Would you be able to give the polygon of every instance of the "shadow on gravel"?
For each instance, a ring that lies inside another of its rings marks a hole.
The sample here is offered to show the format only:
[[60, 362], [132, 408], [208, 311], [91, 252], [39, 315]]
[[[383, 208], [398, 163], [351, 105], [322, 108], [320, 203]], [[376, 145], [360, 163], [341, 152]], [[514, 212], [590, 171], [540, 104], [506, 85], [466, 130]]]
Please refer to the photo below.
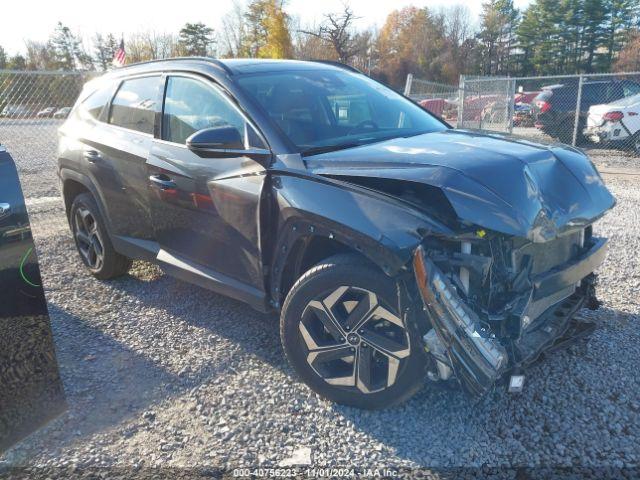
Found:
[[65, 438], [59, 440], [71, 442], [108, 428], [160, 401], [166, 397], [166, 386], [175, 381], [175, 376], [160, 367], [151, 360], [130, 349], [112, 337], [89, 325], [85, 320], [69, 313], [53, 304], [49, 304], [49, 311], [55, 325], [64, 325], [64, 329], [56, 328], [55, 339], [65, 391], [69, 400], [70, 414], [65, 417], [67, 428], [58, 430], [65, 433]]
[[[229, 366], [225, 364], [217, 364], [188, 376], [177, 375], [164, 369], [142, 352], [136, 352], [115, 338], [102, 332], [98, 326], [89, 325], [88, 321], [50, 303], [49, 312], [56, 327], [55, 339], [62, 377], [69, 403], [69, 412], [57, 421], [63, 424], [43, 432], [46, 444], [60, 448], [81, 442], [83, 437], [106, 431], [127, 420], [136, 417], [141, 419], [125, 431], [125, 436], [133, 435], [136, 430], [145, 428], [155, 420], [155, 413], [147, 411], [173, 396], [208, 382]], [[146, 282], [130, 277], [110, 282], [110, 286], [136, 297], [146, 307], [161, 308], [195, 326], [201, 327], [238, 345], [277, 368], [282, 368], [285, 364], [278, 337], [277, 318], [256, 312], [243, 304], [163, 275], [157, 280]], [[159, 299], [152, 294], [158, 289], [165, 293]], [[193, 314], [185, 315], [184, 308], [187, 304]], [[217, 312], [213, 319], [210, 312]]]
[[[483, 464], [531, 465], [544, 458], [546, 464], [582, 464], [584, 457], [604, 465], [615, 450], [597, 457], [589, 450], [602, 441], [602, 430], [607, 428], [608, 418], [600, 419], [604, 404], [626, 402], [628, 398], [619, 383], [621, 374], [636, 380], [638, 375], [623, 371], [608, 359], [613, 341], [618, 355], [629, 360], [631, 370], [638, 360], [632, 351], [624, 351], [632, 342], [617, 345], [616, 338], [628, 336], [629, 324], [638, 324], [638, 316], [605, 308], [585, 314], [599, 323], [591, 339], [578, 342], [566, 350], [554, 352], [529, 369], [524, 393], [510, 396], [501, 386], [478, 402], [473, 402], [460, 391], [428, 384], [408, 402], [395, 408], [373, 412], [335, 405], [336, 422], [342, 415], [358, 429], [382, 444], [384, 450], [420, 465], [439, 466], [479, 466]], [[66, 385], [73, 385], [73, 390], [67, 391], [75, 418], [69, 420], [59, 445], [79, 441], [81, 436], [113, 426], [176, 394], [209, 382], [232, 364], [222, 362], [209, 365], [185, 377], [168, 372], [153, 362], [63, 310], [49, 306], [56, 323], [66, 323], [68, 337], [56, 335], [59, 351], [64, 352], [62, 374]], [[110, 283], [110, 287], [137, 300], [142, 310], [149, 308], [164, 310], [169, 316], [212, 333], [211, 341], [222, 338], [288, 375], [292, 375], [281, 349], [276, 315], [261, 314], [241, 303], [161, 274], [149, 281], [130, 276]], [[639, 436], [638, 427], [630, 427], [620, 435]], [[640, 426], [635, 409], [629, 421]], [[243, 354], [233, 367], [241, 370]], [[133, 428], [144, 428], [144, 416]]]
[[[620, 410], [628, 408], [631, 416], [638, 417], [632, 399], [620, 384], [621, 371], [603, 352], [610, 340], [602, 342], [603, 329], [607, 329], [606, 335], [624, 337], [626, 325], [640, 322], [639, 316], [605, 308], [584, 314], [597, 321], [598, 327], [591, 337], [580, 339], [566, 348], [545, 355], [526, 371], [527, 378], [523, 394], [508, 394], [503, 384], [479, 401], [472, 400], [459, 390], [426, 382], [425, 387], [407, 403], [391, 409], [369, 412], [341, 406], [334, 407], [359, 429], [382, 443], [400, 457], [422, 464], [434, 466], [479, 466], [494, 454], [498, 464], [515, 465], [528, 465], [543, 457], [548, 466], [555, 456], [559, 466], [581, 465], [586, 457], [597, 466], [610, 464], [607, 453], [596, 459], [590, 449], [610, 435], [606, 403], [617, 403]], [[636, 365], [638, 355], [625, 356], [625, 344], [621, 344], [617, 354]], [[638, 434], [625, 426], [621, 433], [632, 439]], [[580, 425], [585, 423], [593, 433], [582, 432]], [[530, 450], [530, 445], [536, 445], [536, 453]]]
[[[143, 307], [150, 307], [164, 310], [167, 315], [177, 318], [191, 326], [205, 329], [215, 336], [223, 338], [243, 349], [246, 353], [256, 356], [261, 360], [275, 368], [284, 371], [286, 360], [282, 351], [279, 335], [279, 320], [277, 314], [265, 314], [257, 311], [243, 303], [197, 286], [175, 279], [165, 273], [151, 280], [144, 281], [130, 275], [121, 280], [115, 281], [110, 285], [123, 294], [134, 296]], [[203, 372], [203, 375], [210, 376], [210, 372]]]

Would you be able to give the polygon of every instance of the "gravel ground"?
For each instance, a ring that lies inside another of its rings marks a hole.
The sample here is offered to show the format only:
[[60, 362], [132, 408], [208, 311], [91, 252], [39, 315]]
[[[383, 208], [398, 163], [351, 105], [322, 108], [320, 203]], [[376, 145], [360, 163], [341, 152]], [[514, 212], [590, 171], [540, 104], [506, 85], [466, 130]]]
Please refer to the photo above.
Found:
[[524, 393], [513, 396], [500, 389], [474, 405], [462, 393], [428, 386], [405, 405], [379, 412], [368, 412], [324, 402], [295, 377], [280, 348], [276, 316], [259, 314], [242, 304], [164, 275], [153, 265], [137, 261], [127, 277], [102, 283], [85, 272], [75, 251], [60, 201], [48, 198], [57, 194], [50, 161], [26, 169], [34, 160], [16, 154], [30, 210], [62, 376], [70, 406], [69, 411], [0, 458], [0, 466], [75, 467], [201, 467], [215, 469], [283, 465], [294, 456], [310, 457], [314, 466], [468, 467], [491, 466], [580, 466], [588, 469], [634, 467], [640, 465], [640, 400], [637, 395], [640, 367], [640, 259], [640, 184], [631, 177], [611, 177], [606, 180], [619, 201], [615, 211], [596, 224], [596, 232], [611, 238], [608, 260], [602, 270], [598, 294], [605, 305], [598, 311], [584, 313], [599, 325], [591, 338], [564, 351], [553, 353], [528, 371]]

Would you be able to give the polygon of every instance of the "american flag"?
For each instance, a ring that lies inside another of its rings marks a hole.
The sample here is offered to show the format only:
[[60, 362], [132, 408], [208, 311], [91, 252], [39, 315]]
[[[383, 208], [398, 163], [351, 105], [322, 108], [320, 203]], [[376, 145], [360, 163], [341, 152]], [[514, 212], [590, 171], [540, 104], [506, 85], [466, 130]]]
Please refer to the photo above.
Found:
[[112, 63], [114, 67], [120, 67], [124, 66], [126, 58], [126, 53], [124, 45], [124, 41], [125, 40], [121, 39], [120, 45], [114, 56]]

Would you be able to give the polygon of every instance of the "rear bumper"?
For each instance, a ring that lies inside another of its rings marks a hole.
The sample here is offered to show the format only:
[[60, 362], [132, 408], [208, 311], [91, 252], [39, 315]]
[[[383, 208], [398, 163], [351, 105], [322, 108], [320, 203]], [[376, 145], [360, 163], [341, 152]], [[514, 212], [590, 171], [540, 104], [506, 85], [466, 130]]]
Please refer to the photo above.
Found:
[[[508, 339], [499, 339], [482, 329], [479, 317], [465, 302], [447, 277], [426, 254], [420, 246], [414, 254], [414, 270], [421, 297], [430, 321], [446, 351], [450, 365], [463, 387], [475, 397], [486, 393], [504, 373], [514, 366], [527, 364], [528, 358], [514, 358]], [[572, 298], [582, 306], [592, 292], [592, 288], [579, 288], [581, 281], [602, 264], [606, 255], [606, 239], [596, 239], [592, 247], [578, 258], [557, 268], [533, 278], [531, 291], [523, 295], [525, 306], [516, 313], [522, 326], [525, 322], [535, 330], [548, 318], [566, 327], [578, 309], [566, 309], [561, 306], [567, 298]], [[544, 346], [529, 342], [527, 346], [532, 355], [539, 355]], [[566, 328], [558, 328], [559, 336]], [[525, 330], [522, 339], [530, 333]], [[536, 318], [528, 318], [535, 313]], [[550, 341], [545, 337], [545, 345]]]
[[600, 126], [593, 126], [585, 128], [582, 133], [590, 142], [598, 144], [610, 144], [614, 146], [619, 145], [621, 146], [630, 140], [631, 134], [625, 125], [619, 123], [615, 124], [608, 123]]

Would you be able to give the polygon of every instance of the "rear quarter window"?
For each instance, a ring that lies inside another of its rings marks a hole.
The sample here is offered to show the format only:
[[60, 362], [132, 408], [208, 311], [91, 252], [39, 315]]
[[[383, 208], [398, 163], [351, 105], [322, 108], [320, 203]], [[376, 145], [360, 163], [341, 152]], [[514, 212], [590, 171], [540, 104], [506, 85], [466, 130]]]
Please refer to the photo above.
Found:
[[142, 77], [123, 81], [118, 90], [112, 102], [109, 117], [109, 123], [115, 125], [132, 130], [153, 135], [156, 109], [158, 101], [158, 91], [160, 84], [160, 76], [154, 76], [152, 77]]
[[97, 89], [81, 102], [78, 108], [78, 114], [83, 118], [90, 118], [98, 120], [102, 118], [103, 112], [107, 106], [113, 94], [114, 86], [113, 84], [109, 84]]

